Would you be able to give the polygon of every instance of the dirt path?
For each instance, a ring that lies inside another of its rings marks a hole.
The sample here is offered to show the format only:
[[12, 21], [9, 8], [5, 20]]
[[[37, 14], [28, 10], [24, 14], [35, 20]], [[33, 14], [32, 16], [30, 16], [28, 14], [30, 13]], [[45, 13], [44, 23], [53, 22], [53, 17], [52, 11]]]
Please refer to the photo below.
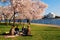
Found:
[[47, 26], [56, 27], [60, 27], [59, 25], [55, 25], [49, 24], [41, 24], [35, 23], [31, 23], [32, 26], [32, 24], [35, 25]]

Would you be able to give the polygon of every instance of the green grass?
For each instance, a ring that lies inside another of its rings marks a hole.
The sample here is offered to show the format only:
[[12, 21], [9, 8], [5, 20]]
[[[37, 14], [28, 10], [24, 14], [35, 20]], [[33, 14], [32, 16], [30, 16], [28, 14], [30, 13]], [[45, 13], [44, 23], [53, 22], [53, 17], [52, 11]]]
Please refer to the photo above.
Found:
[[[20, 36], [13, 38], [4, 38], [4, 36], [2, 35], [0, 35], [0, 40], [60, 40], [60, 28], [54, 27], [43, 26], [37, 25], [31, 25], [31, 31], [33, 36]], [[0, 34], [4, 32], [6, 32], [10, 30], [11, 26], [0, 25]], [[21, 25], [19, 25], [20, 31], [21, 29]]]

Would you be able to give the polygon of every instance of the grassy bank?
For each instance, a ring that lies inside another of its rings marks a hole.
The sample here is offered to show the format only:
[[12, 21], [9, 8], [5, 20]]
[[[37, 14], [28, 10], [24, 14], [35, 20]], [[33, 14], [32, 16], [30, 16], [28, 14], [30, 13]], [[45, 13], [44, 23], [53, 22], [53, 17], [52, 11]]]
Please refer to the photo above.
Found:
[[[60, 28], [56, 27], [47, 26], [39, 25], [31, 25], [31, 31], [33, 36], [20, 36], [13, 38], [4, 38], [4, 36], [2, 35], [0, 35], [0, 40], [60, 40]], [[4, 32], [10, 31], [8, 30], [12, 27], [8, 25], [9, 26], [1, 25], [0, 26], [0, 34]], [[21, 30], [21, 26], [23, 25], [19, 25], [20, 30]]]

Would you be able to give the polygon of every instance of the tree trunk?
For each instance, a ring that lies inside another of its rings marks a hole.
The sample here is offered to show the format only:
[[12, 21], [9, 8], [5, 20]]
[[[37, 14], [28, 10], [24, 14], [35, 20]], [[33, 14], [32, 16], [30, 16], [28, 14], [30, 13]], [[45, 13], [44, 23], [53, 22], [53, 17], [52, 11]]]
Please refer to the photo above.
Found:
[[22, 24], [22, 20], [20, 18], [19, 20], [20, 24]]
[[11, 21], [9, 18], [9, 24], [10, 26], [10, 21]]
[[30, 26], [30, 21], [31, 20], [27, 19], [27, 22]]
[[5, 19], [5, 24], [8, 25], [8, 19]]
[[1, 25], [1, 21], [0, 19], [0, 23]]
[[14, 10], [14, 14], [13, 17], [14, 15], [13, 20], [13, 24], [15, 27], [15, 12]]

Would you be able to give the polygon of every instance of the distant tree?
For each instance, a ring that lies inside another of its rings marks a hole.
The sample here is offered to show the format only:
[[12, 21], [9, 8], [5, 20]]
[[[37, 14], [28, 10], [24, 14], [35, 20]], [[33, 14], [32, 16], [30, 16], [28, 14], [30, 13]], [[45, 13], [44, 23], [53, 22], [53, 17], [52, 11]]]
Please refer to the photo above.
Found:
[[[4, 18], [6, 24], [8, 19], [10, 17], [10, 13], [13, 12], [9, 9], [11, 9], [10, 4], [8, 1], [9, 0], [0, 0], [1, 5], [0, 6], [0, 11], [1, 17], [3, 14]], [[2, 16], [2, 18], [3, 18], [3, 17]]]

